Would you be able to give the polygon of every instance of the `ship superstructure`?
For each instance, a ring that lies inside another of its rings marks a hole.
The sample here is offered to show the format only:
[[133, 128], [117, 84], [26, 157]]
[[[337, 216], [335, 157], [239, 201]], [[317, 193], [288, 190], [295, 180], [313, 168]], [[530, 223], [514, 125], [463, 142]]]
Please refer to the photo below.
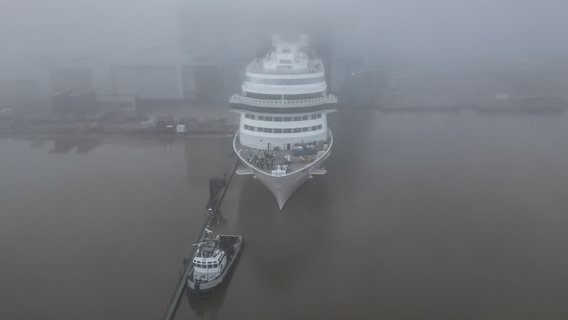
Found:
[[284, 42], [276, 34], [273, 38], [273, 46], [264, 57], [255, 59], [247, 66], [245, 79], [242, 85], [242, 92], [231, 97], [232, 110], [241, 113], [239, 130], [234, 139], [234, 149], [246, 168], [236, 171], [241, 174], [254, 174], [274, 195], [281, 210], [292, 193], [313, 174], [325, 174], [323, 164], [329, 155], [333, 142], [333, 137], [327, 125], [327, 114], [336, 110], [331, 106], [337, 102], [336, 96], [327, 93], [324, 64], [309, 46], [307, 37], [303, 34], [298, 42]]
[[236, 235], [218, 235], [214, 239], [208, 238], [202, 243], [197, 244], [198, 248], [192, 260], [192, 269], [187, 279], [187, 284], [190, 289], [196, 293], [205, 293], [213, 290], [219, 287], [228, 277], [234, 266], [243, 246], [243, 237]]

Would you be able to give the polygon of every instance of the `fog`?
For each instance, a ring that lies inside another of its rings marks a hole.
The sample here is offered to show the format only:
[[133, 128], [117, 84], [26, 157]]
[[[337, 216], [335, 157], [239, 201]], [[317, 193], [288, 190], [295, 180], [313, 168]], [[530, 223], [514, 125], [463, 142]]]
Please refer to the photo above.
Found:
[[[568, 128], [565, 121], [568, 108], [568, 0], [0, 0], [0, 253], [0, 272], [6, 279], [0, 292], [0, 319], [159, 319], [205, 220], [210, 178], [222, 175], [233, 152], [243, 157], [235, 131], [271, 138], [281, 133], [312, 140], [330, 130], [326, 141], [313, 141], [326, 149], [326, 170], [308, 171], [315, 158], [300, 156], [306, 180], [280, 211], [269, 190], [250, 176], [236, 177], [228, 189], [217, 228], [223, 233], [245, 235], [247, 244], [231, 282], [210, 301], [196, 306], [182, 302], [178, 318], [259, 319], [431, 319], [565, 319], [568, 312], [565, 296], [568, 262], [563, 244], [567, 242]], [[274, 32], [291, 41], [306, 33], [323, 63], [315, 62], [317, 73], [296, 79], [288, 75], [280, 78], [303, 90], [264, 94], [261, 88], [271, 81], [258, 82], [259, 92], [246, 95], [245, 66], [269, 46]], [[268, 140], [267, 150], [288, 155], [303, 147], [284, 141], [277, 147]], [[229, 109], [230, 97], [251, 99], [250, 109]], [[251, 160], [268, 151], [250, 149]]]
[[[281, 20], [290, 20], [290, 26], [299, 26], [295, 14], [302, 16], [309, 12], [309, 24], [318, 26], [333, 37], [335, 31], [350, 34], [365, 43], [370, 49], [396, 56], [423, 58], [454, 58], [463, 59], [501, 56], [520, 57], [539, 57], [562, 56], [568, 52], [568, 45], [564, 34], [568, 27], [568, 2], [555, 0], [476, 0], [458, 1], [452, 0], [322, 1], [237, 1], [121, 0], [49, 0], [2, 0], [0, 14], [1, 64], [57, 61], [65, 57], [72, 59], [83, 55], [134, 50], [155, 46], [178, 44], [182, 41], [179, 34], [180, 17], [177, 13], [185, 4], [200, 3], [218, 9], [225, 15], [237, 14], [243, 10], [260, 10]], [[269, 29], [275, 26], [265, 25]], [[242, 35], [232, 34], [236, 38]]]
[[176, 37], [171, 34], [175, 31], [174, 1], [112, 1], [108, 0], [96, 1], [79, 1], [57, 0], [50, 1], [32, 0], [17, 1], [3, 0], [2, 9], [0, 13], [0, 37], [2, 41], [2, 54], [5, 61], [16, 60], [20, 62], [57, 61], [64, 58], [73, 59], [86, 55], [136, 49], [171, 42]]

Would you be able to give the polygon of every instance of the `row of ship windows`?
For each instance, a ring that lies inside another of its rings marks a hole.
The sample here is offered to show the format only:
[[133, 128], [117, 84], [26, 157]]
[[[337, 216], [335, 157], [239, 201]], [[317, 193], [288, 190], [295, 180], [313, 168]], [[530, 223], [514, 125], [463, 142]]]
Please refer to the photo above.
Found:
[[280, 85], [299, 85], [308, 84], [325, 83], [325, 77], [321, 77], [301, 79], [270, 79], [262, 78], [248, 77], [247, 75], [246, 81], [253, 83], [261, 84]]
[[262, 116], [258, 116], [250, 114], [245, 114], [245, 118], [256, 120], [256, 119], [266, 121], [271, 121], [282, 122], [299, 121], [311, 119], [312, 120], [318, 119], [322, 117], [322, 114], [312, 114], [311, 116], [303, 115], [305, 116], [285, 117], [280, 117]]
[[247, 98], [257, 99], [270, 100], [299, 100], [316, 99], [320, 98], [325, 97], [325, 92], [319, 91], [319, 92], [300, 94], [287, 94], [283, 95], [279, 94], [264, 94], [245, 91], [244, 93]]
[[250, 126], [245, 124], [244, 127], [245, 130], [261, 132], [270, 133], [297, 133], [301, 132], [314, 131], [322, 129], [322, 125], [313, 126], [309, 127], [295, 128], [266, 128]]
[[217, 268], [218, 266], [218, 264], [216, 263], [214, 264], [195, 264], [195, 267], [202, 268]]

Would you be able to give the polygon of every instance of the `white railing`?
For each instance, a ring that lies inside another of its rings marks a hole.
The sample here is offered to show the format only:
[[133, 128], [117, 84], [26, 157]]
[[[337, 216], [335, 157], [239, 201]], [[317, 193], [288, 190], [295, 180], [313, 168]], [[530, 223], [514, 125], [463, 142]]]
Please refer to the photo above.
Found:
[[[261, 173], [265, 175], [271, 176], [271, 174], [257, 168], [248, 162], [246, 158], [241, 153], [246, 150], [251, 150], [255, 151], [259, 149], [251, 148], [244, 146], [240, 143], [239, 132], [237, 132], [233, 139], [233, 148], [235, 152], [243, 163], [244, 163], [250, 168], [256, 168], [255, 172]], [[331, 130], [328, 129], [328, 138], [327, 140], [328, 146], [324, 153], [318, 157], [312, 162], [301, 168], [297, 170], [292, 171], [285, 174], [282, 176], [289, 176], [294, 174], [306, 168], [311, 167], [317, 163], [323, 158], [326, 158], [330, 154], [332, 147], [334, 143], [333, 134], [332, 136]]]
[[322, 82], [320, 82], [309, 84], [294, 84], [284, 85], [262, 84], [253, 83], [246, 81], [242, 83], [241, 89], [248, 91], [252, 91], [262, 89], [268, 87], [272, 90], [284, 90], [288, 93], [293, 93], [293, 91], [304, 93], [314, 93], [312, 92], [302, 92], [302, 89], [312, 91], [316, 90], [323, 91], [322, 89], [326, 89], [328, 87], [324, 79]]
[[320, 61], [313, 63], [309, 63], [308, 67], [299, 69], [289, 68], [265, 69], [263, 66], [262, 59], [258, 62], [254, 61], [247, 66], [246, 71], [251, 73], [268, 74], [305, 74], [322, 73], [324, 72], [323, 63]]
[[230, 103], [250, 105], [252, 106], [271, 107], [304, 107], [315, 106], [324, 104], [328, 104], [337, 103], [337, 98], [333, 95], [329, 95], [325, 97], [320, 97], [308, 99], [302, 99], [290, 100], [284, 99], [272, 100], [252, 98], [243, 96], [239, 94], [234, 94], [230, 99]]

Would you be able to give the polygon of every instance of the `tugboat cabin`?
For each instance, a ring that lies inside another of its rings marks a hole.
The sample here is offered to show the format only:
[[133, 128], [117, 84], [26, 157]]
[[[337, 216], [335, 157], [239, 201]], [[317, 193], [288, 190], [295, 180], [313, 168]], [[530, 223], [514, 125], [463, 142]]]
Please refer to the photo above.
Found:
[[212, 241], [204, 244], [198, 249], [198, 251], [193, 260], [194, 270], [194, 280], [203, 282], [212, 280], [219, 276], [226, 265], [226, 261], [227, 261], [225, 252], [219, 248], [217, 241]]

